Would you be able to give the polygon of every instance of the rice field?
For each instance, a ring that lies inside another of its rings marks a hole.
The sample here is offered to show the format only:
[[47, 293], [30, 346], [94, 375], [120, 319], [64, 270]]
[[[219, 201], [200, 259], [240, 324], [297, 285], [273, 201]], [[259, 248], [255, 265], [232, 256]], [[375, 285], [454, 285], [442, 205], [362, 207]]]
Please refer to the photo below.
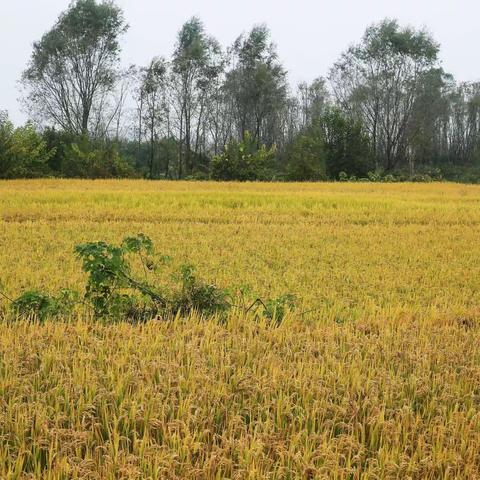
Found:
[[[294, 293], [299, 303], [278, 329], [233, 311], [225, 324], [196, 316], [174, 322], [102, 325], [80, 312], [62, 322], [35, 323], [0, 321], [0, 479], [477, 479], [480, 472], [480, 187], [451, 184], [285, 184], [45, 180], [0, 182], [0, 291], [12, 298], [31, 288], [54, 292], [63, 287], [81, 289], [86, 279], [72, 250], [77, 243], [101, 240], [118, 243], [123, 237], [141, 232], [152, 238], [157, 250], [178, 262], [195, 263], [201, 276], [222, 286], [249, 285], [260, 297]], [[0, 311], [6, 314], [10, 303], [2, 296]]]

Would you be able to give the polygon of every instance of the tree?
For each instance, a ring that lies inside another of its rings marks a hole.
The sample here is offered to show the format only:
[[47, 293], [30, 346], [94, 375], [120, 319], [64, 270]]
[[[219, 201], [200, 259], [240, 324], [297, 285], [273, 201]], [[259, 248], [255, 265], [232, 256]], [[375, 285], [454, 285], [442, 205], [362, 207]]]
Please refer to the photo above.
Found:
[[418, 166], [424, 165], [432, 166], [441, 162], [448, 157], [450, 121], [450, 111], [452, 95], [455, 89], [455, 83], [452, 76], [445, 73], [442, 68], [428, 70], [421, 78], [413, 107], [412, 114], [409, 122], [407, 135], [409, 139], [408, 159], [410, 176], [414, 175]]
[[426, 72], [435, 67], [439, 46], [425, 30], [416, 30], [409, 28], [401, 28], [395, 20], [385, 20], [379, 24], [368, 28], [361, 43], [348, 49], [331, 70], [330, 77], [337, 100], [345, 111], [362, 121], [370, 135], [373, 155], [386, 170], [391, 170], [406, 159], [409, 139], [407, 137], [408, 127], [421, 81]]
[[200, 152], [205, 121], [209, 91], [210, 86], [222, 71], [223, 67], [223, 59], [220, 46], [216, 40], [206, 34], [202, 23], [196, 16], [184, 24], [178, 35], [172, 62], [172, 75], [173, 103], [177, 118], [179, 154], [178, 163], [178, 176], [182, 177], [184, 164], [188, 174], [192, 174], [196, 167], [195, 161]]
[[287, 179], [298, 181], [316, 181], [331, 178], [338, 179], [341, 171], [350, 176], [363, 177], [373, 168], [370, 154], [368, 137], [364, 133], [361, 125], [358, 121], [344, 116], [338, 108], [328, 107], [322, 115], [301, 131], [293, 141], [286, 148], [287, 163], [286, 167]]
[[68, 153], [69, 145], [77, 140], [76, 139], [75, 135], [62, 131], [56, 129], [51, 127], [48, 127], [43, 130], [42, 135], [48, 150], [53, 152], [48, 161], [48, 165], [53, 175], [57, 175], [61, 176], [65, 174], [66, 159]]
[[366, 177], [369, 171], [374, 168], [371, 158], [369, 140], [363, 130], [361, 123], [357, 120], [344, 116], [338, 108], [329, 108], [321, 118], [319, 124], [324, 133], [326, 156], [326, 170], [329, 177], [338, 179], [342, 171], [350, 176], [362, 177]]
[[110, 1], [98, 3], [94, 0], [75, 0], [59, 18], [53, 28], [34, 44], [33, 51], [30, 62], [22, 77], [23, 84], [28, 92], [26, 101], [33, 114], [52, 124], [72, 133], [85, 135], [89, 133], [95, 134], [96, 128], [91, 119], [94, 113], [100, 114], [105, 103], [105, 98], [113, 89], [117, 78], [120, 48], [119, 37], [127, 30], [122, 11]]
[[299, 85], [298, 89], [301, 111], [301, 124], [303, 129], [319, 119], [323, 114], [330, 102], [330, 94], [327, 89], [326, 82], [324, 78], [319, 77], [310, 84], [304, 82]]
[[155, 145], [160, 132], [161, 123], [166, 115], [167, 107], [166, 103], [167, 64], [164, 58], [154, 58], [149, 65], [141, 71], [140, 85], [138, 92], [138, 104], [142, 106], [141, 115], [145, 122], [149, 137], [150, 149], [149, 176], [153, 179], [153, 174], [155, 151]]
[[322, 130], [311, 126], [308, 130], [301, 132], [286, 149], [287, 163], [286, 173], [288, 180], [297, 181], [317, 181], [326, 179], [326, 152], [324, 135]]
[[480, 82], [465, 82], [460, 84], [450, 96], [450, 105], [449, 142], [449, 158], [455, 162], [462, 165], [480, 164]]
[[29, 178], [42, 177], [48, 175], [50, 171], [48, 161], [55, 153], [55, 148], [49, 148], [46, 141], [42, 137], [35, 129], [32, 123], [28, 123], [24, 126], [15, 129], [6, 115], [0, 115], [0, 178]]
[[8, 113], [5, 111], [0, 111], [0, 176], [5, 177], [10, 169], [12, 165], [11, 164], [11, 157], [9, 153], [12, 143], [12, 137], [14, 130], [13, 123], [9, 119]]
[[273, 145], [278, 137], [281, 123], [280, 116], [287, 106], [288, 95], [286, 72], [278, 59], [275, 46], [270, 40], [270, 33], [265, 25], [255, 26], [247, 36], [240, 36], [232, 46], [233, 67], [227, 74], [225, 88], [233, 100], [234, 106], [236, 129], [241, 139], [247, 131], [251, 132], [259, 148], [261, 144]]
[[69, 144], [66, 149], [63, 168], [66, 176], [73, 178], [121, 178], [136, 177], [132, 167], [119, 154], [116, 144], [112, 142], [96, 141], [85, 137], [81, 137], [75, 142]]

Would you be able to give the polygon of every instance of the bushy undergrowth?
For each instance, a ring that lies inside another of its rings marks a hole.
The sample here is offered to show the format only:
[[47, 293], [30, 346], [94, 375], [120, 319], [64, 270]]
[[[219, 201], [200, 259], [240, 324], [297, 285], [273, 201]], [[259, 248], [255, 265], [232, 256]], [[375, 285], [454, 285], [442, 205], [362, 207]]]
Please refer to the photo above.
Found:
[[35, 290], [25, 292], [12, 303], [12, 309], [16, 312], [23, 316], [30, 317], [36, 316], [41, 322], [50, 317], [56, 317], [69, 314], [77, 303], [79, 298], [77, 292], [66, 289], [62, 289], [57, 296], [52, 296], [42, 292]]
[[339, 172], [338, 180], [342, 182], [365, 182], [384, 183], [407, 182], [427, 183], [444, 181], [445, 180], [450, 180], [444, 176], [441, 169], [435, 168], [426, 169], [424, 168], [414, 174], [399, 171], [390, 173], [381, 170], [368, 172], [366, 177], [358, 177], [354, 175], [349, 175], [343, 171]]
[[[26, 291], [13, 301], [11, 307], [14, 314], [22, 318], [34, 318], [44, 322], [47, 318], [69, 317], [80, 303], [92, 310], [95, 319], [110, 320], [145, 321], [155, 318], [168, 319], [195, 313], [205, 316], [223, 315], [232, 308], [240, 308], [278, 324], [282, 321], [287, 311], [295, 308], [295, 297], [290, 293], [277, 298], [248, 300], [245, 289], [240, 289], [239, 296], [242, 302], [237, 302], [232, 289], [222, 288], [213, 283], [205, 281], [197, 276], [195, 266], [188, 264], [181, 265], [178, 271], [169, 271], [170, 257], [156, 254], [151, 239], [143, 234], [126, 237], [120, 245], [113, 245], [102, 241], [80, 244], [75, 247], [75, 254], [82, 263], [83, 271], [88, 275], [83, 300], [81, 293], [63, 288], [56, 296], [35, 290]], [[143, 279], [135, 274], [137, 270], [143, 271]]]

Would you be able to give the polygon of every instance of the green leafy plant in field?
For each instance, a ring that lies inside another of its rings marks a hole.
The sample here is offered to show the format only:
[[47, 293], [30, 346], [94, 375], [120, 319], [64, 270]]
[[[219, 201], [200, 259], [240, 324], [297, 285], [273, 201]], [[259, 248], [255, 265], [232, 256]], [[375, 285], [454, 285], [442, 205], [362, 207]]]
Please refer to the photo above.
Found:
[[[170, 276], [174, 282], [173, 288], [167, 280], [168, 276], [162, 269], [171, 259], [166, 256], [157, 256], [154, 251], [153, 243], [149, 237], [141, 234], [136, 236], [126, 237], [120, 245], [114, 245], [104, 242], [93, 242], [77, 245], [74, 251], [88, 277], [83, 298], [83, 304], [91, 308], [95, 318], [106, 320], [126, 320], [138, 322], [154, 318], [173, 318], [179, 316], [186, 316], [194, 312], [209, 316], [218, 314], [223, 315], [233, 307], [239, 308], [278, 324], [282, 321], [287, 312], [295, 307], [295, 297], [290, 294], [264, 301], [259, 298], [247, 307], [245, 297], [247, 289], [241, 289], [242, 306], [236, 305], [229, 290], [198, 278], [195, 266], [188, 264], [181, 265], [179, 271]], [[74, 310], [76, 304], [80, 302], [80, 294], [70, 290], [62, 290], [56, 297], [37, 291], [27, 291], [11, 303], [15, 315], [26, 318], [38, 318], [41, 322], [48, 318], [56, 318], [70, 315]], [[135, 273], [134, 262], [136, 258], [144, 277], [139, 279]]]
[[97, 317], [118, 317], [127, 312], [132, 312], [139, 303], [139, 299], [125, 292], [125, 290], [136, 291], [151, 301], [150, 313], [156, 313], [156, 307], [165, 307], [167, 302], [160, 292], [144, 281], [138, 280], [132, 276], [131, 269], [127, 256], [132, 253], [138, 255], [143, 265], [147, 267], [146, 263], [149, 255], [153, 252], [153, 246], [151, 240], [142, 234], [135, 237], [126, 237], [120, 246], [115, 246], [102, 242], [88, 243], [75, 246], [75, 252], [82, 262], [83, 269], [88, 275], [85, 295], [85, 299], [91, 303]]
[[181, 288], [173, 295], [172, 312], [176, 313], [180, 312], [185, 314], [193, 311], [197, 311], [206, 314], [212, 314], [226, 312], [231, 306], [229, 299], [229, 292], [225, 289], [221, 289], [214, 284], [208, 283], [198, 279], [195, 274], [195, 266], [186, 264], [181, 266], [180, 273], [180, 278]]
[[42, 322], [47, 318], [63, 316], [71, 314], [76, 303], [78, 302], [79, 296], [77, 292], [63, 288], [57, 296], [51, 296], [35, 290], [27, 291], [17, 298], [12, 304], [12, 308], [15, 313], [22, 317], [27, 317], [36, 318]]
[[266, 302], [265, 307], [263, 314], [266, 318], [276, 323], [280, 323], [285, 316], [288, 310], [292, 310], [295, 308], [296, 298], [293, 294], [286, 294], [276, 298], [270, 299]]

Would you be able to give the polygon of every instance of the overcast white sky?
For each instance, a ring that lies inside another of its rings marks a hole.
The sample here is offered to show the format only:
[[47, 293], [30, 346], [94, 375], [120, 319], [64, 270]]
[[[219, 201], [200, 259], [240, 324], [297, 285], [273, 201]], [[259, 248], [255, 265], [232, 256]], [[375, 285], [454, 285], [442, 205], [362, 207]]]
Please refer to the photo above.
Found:
[[[117, 3], [123, 7], [130, 29], [123, 41], [122, 63], [144, 65], [155, 55], [168, 56], [172, 51], [176, 33], [186, 19], [196, 14], [204, 21], [207, 31], [225, 45], [231, 44], [240, 33], [250, 29], [252, 25], [265, 22], [270, 28], [281, 58], [289, 72], [292, 86], [302, 80], [309, 81], [320, 75], [326, 75], [330, 67], [344, 49], [359, 40], [367, 26], [386, 17], [397, 18], [401, 23], [419, 27], [426, 26], [441, 44], [441, 56], [444, 68], [454, 74], [458, 80], [480, 80], [480, 0], [221, 0], [118, 0]], [[0, 109], [7, 109], [16, 124], [25, 120], [17, 100], [19, 95], [17, 82], [28, 60], [33, 42], [52, 26], [61, 11], [68, 6], [70, 0], [0, 0]]]

